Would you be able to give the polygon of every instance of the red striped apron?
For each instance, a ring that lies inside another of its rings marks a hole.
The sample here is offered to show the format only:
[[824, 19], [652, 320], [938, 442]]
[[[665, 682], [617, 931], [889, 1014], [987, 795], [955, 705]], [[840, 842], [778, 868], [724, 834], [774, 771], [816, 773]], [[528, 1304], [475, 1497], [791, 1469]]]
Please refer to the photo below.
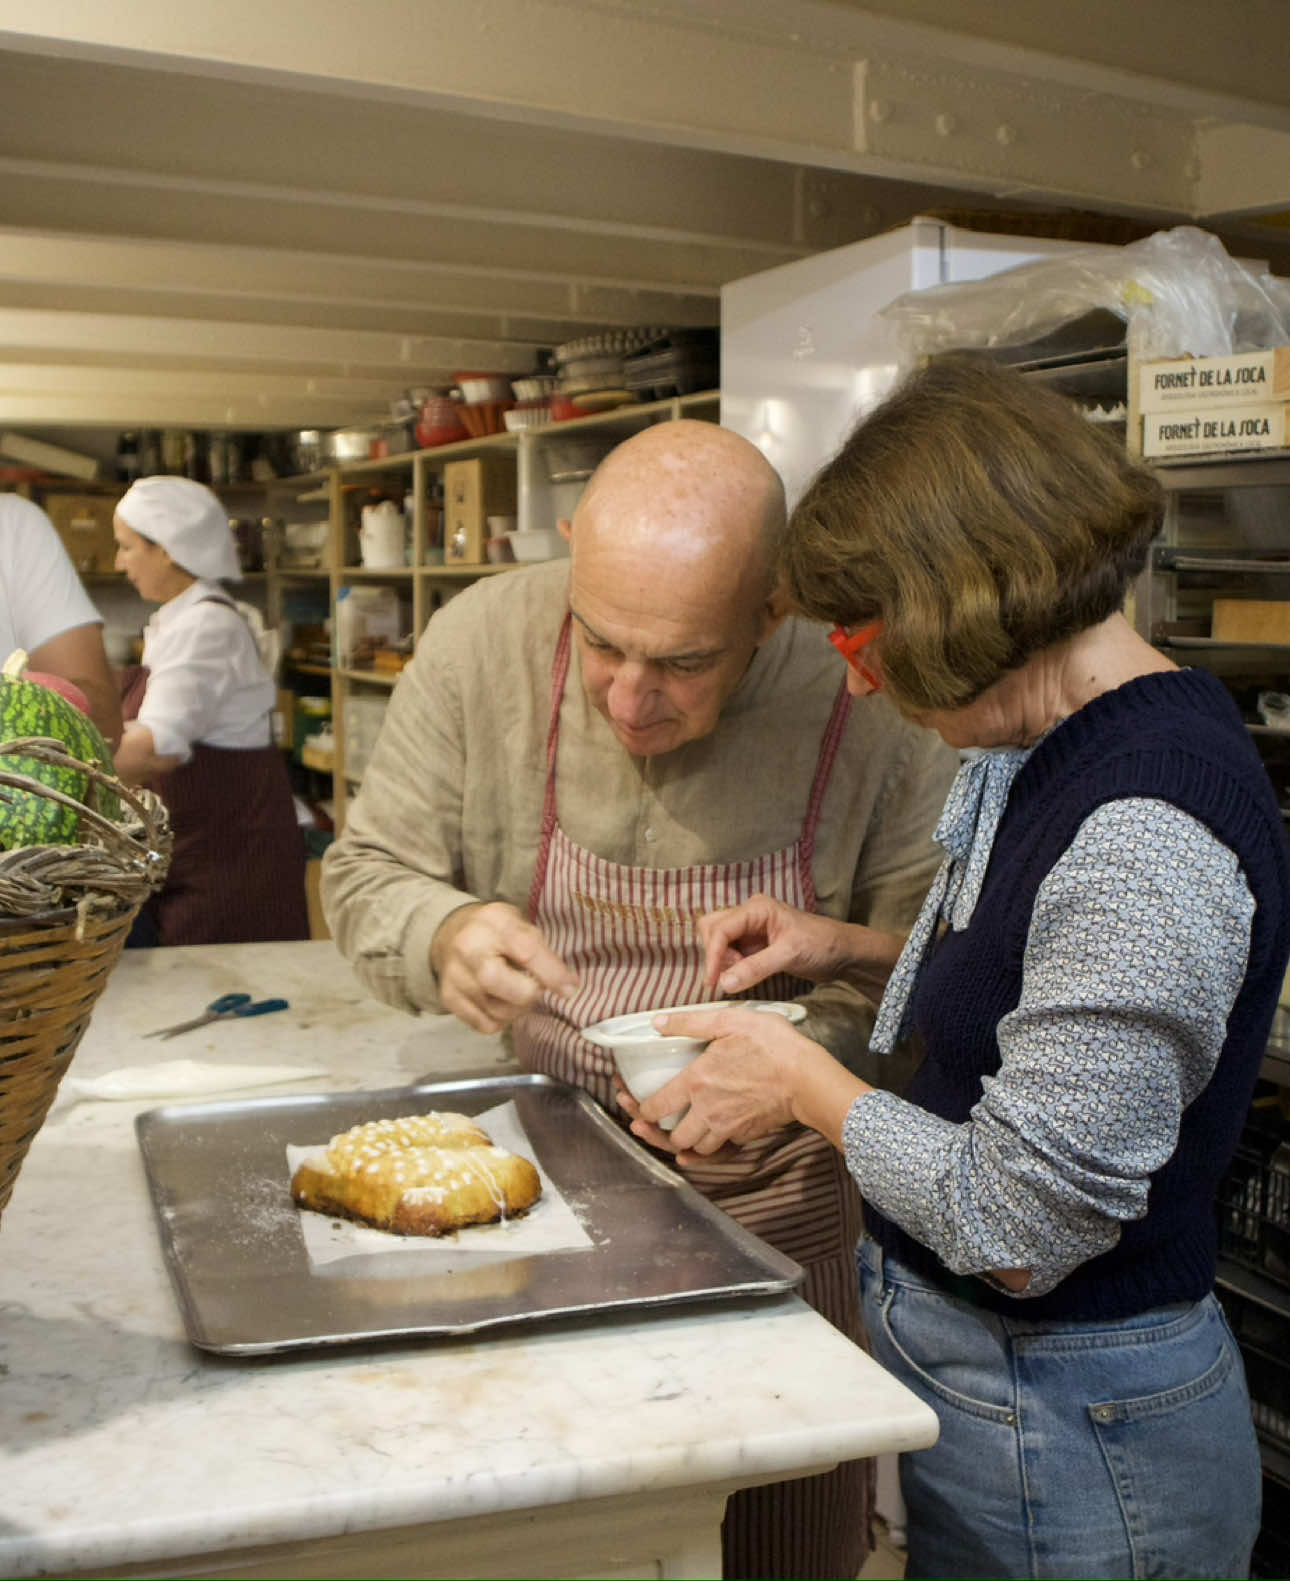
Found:
[[[579, 1086], [614, 1114], [612, 1056], [579, 1036], [579, 1028], [613, 1015], [655, 1006], [704, 1000], [703, 955], [694, 926], [699, 915], [765, 892], [801, 909], [815, 910], [812, 862], [816, 827], [850, 701], [843, 682], [825, 732], [799, 839], [781, 850], [735, 863], [659, 870], [610, 863], [568, 840], [557, 819], [556, 787], [559, 717], [571, 657], [571, 623], [566, 616], [554, 662], [543, 820], [528, 916], [581, 981], [580, 991], [570, 999], [545, 998], [511, 1029], [522, 1066]], [[733, 1218], [805, 1266], [804, 1298], [858, 1344], [862, 1342], [854, 1252], [860, 1229], [860, 1199], [838, 1153], [814, 1131], [791, 1125], [740, 1149], [734, 1159], [684, 1169], [686, 1179]], [[744, 1491], [731, 1499], [722, 1533], [726, 1576], [856, 1576], [868, 1547], [868, 1462], [853, 1462], [823, 1476]], [[803, 992], [811, 985], [779, 975], [753, 989], [754, 996], [780, 1000]]]

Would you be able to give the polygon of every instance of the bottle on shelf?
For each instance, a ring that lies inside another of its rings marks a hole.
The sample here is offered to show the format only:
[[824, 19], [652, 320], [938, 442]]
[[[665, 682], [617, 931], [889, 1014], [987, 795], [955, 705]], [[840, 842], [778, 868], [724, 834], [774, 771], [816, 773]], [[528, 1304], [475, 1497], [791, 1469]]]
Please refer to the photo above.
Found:
[[135, 431], [126, 431], [119, 434], [115, 454], [115, 469], [117, 481], [127, 484], [132, 483], [141, 476], [140, 463], [140, 447], [139, 434]]

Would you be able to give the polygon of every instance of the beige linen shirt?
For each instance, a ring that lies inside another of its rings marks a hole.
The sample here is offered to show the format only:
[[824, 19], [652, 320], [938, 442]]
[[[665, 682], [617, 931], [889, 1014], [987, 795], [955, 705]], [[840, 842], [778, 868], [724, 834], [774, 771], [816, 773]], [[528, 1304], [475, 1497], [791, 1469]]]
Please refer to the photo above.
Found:
[[[387, 717], [343, 833], [326, 852], [321, 883], [325, 912], [336, 942], [374, 996], [409, 1011], [442, 1009], [428, 955], [435, 932], [450, 912], [471, 901], [505, 900], [525, 911], [535, 870], [543, 805], [554, 652], [567, 605], [567, 559], [484, 579], [458, 594], [433, 617], [392, 694]], [[792, 845], [800, 833], [828, 719], [844, 676], [820, 626], [788, 619], [755, 655], [711, 735], [653, 759], [628, 755], [585, 695], [575, 646], [561, 708], [557, 780], [558, 818], [568, 838], [611, 863], [660, 869], [734, 862]], [[854, 699], [821, 810], [812, 870], [820, 912], [903, 933], [915, 916], [940, 859], [931, 836], [958, 759], [936, 736], [900, 719], [884, 698]], [[873, 1007], [852, 988], [830, 983], [810, 992], [808, 1031], [857, 1069], [867, 1045]]]

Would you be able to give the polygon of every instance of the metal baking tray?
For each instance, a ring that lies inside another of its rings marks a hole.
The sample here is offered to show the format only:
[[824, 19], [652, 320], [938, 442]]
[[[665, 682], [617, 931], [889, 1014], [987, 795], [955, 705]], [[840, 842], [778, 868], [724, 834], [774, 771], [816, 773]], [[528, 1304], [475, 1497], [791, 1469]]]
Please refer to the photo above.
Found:
[[[396, 1089], [165, 1106], [137, 1116], [136, 1128], [169, 1271], [190, 1341], [202, 1349], [225, 1354], [261, 1354], [385, 1339], [456, 1336], [580, 1315], [662, 1307], [680, 1303], [779, 1294], [801, 1283], [803, 1269], [729, 1218], [623, 1131], [581, 1091], [542, 1075], [417, 1084]], [[595, 1243], [590, 1249], [549, 1253], [448, 1272], [423, 1271], [425, 1259], [409, 1274], [335, 1274], [336, 1264], [316, 1271], [306, 1254], [300, 1215], [289, 1194], [286, 1147], [315, 1144], [360, 1122], [437, 1109], [475, 1114], [512, 1099], [532, 1153]]]

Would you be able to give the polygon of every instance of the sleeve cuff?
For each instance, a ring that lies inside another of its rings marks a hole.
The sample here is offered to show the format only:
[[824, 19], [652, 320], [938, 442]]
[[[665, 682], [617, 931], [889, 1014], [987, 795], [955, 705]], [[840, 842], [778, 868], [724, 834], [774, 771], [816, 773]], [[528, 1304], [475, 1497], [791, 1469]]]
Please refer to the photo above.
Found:
[[434, 1013], [442, 1013], [438, 979], [430, 964], [430, 949], [437, 931], [448, 916], [465, 905], [478, 904], [476, 897], [457, 891], [450, 891], [434, 903], [419, 909], [410, 921], [403, 945], [404, 968], [408, 998], [417, 1009]]

